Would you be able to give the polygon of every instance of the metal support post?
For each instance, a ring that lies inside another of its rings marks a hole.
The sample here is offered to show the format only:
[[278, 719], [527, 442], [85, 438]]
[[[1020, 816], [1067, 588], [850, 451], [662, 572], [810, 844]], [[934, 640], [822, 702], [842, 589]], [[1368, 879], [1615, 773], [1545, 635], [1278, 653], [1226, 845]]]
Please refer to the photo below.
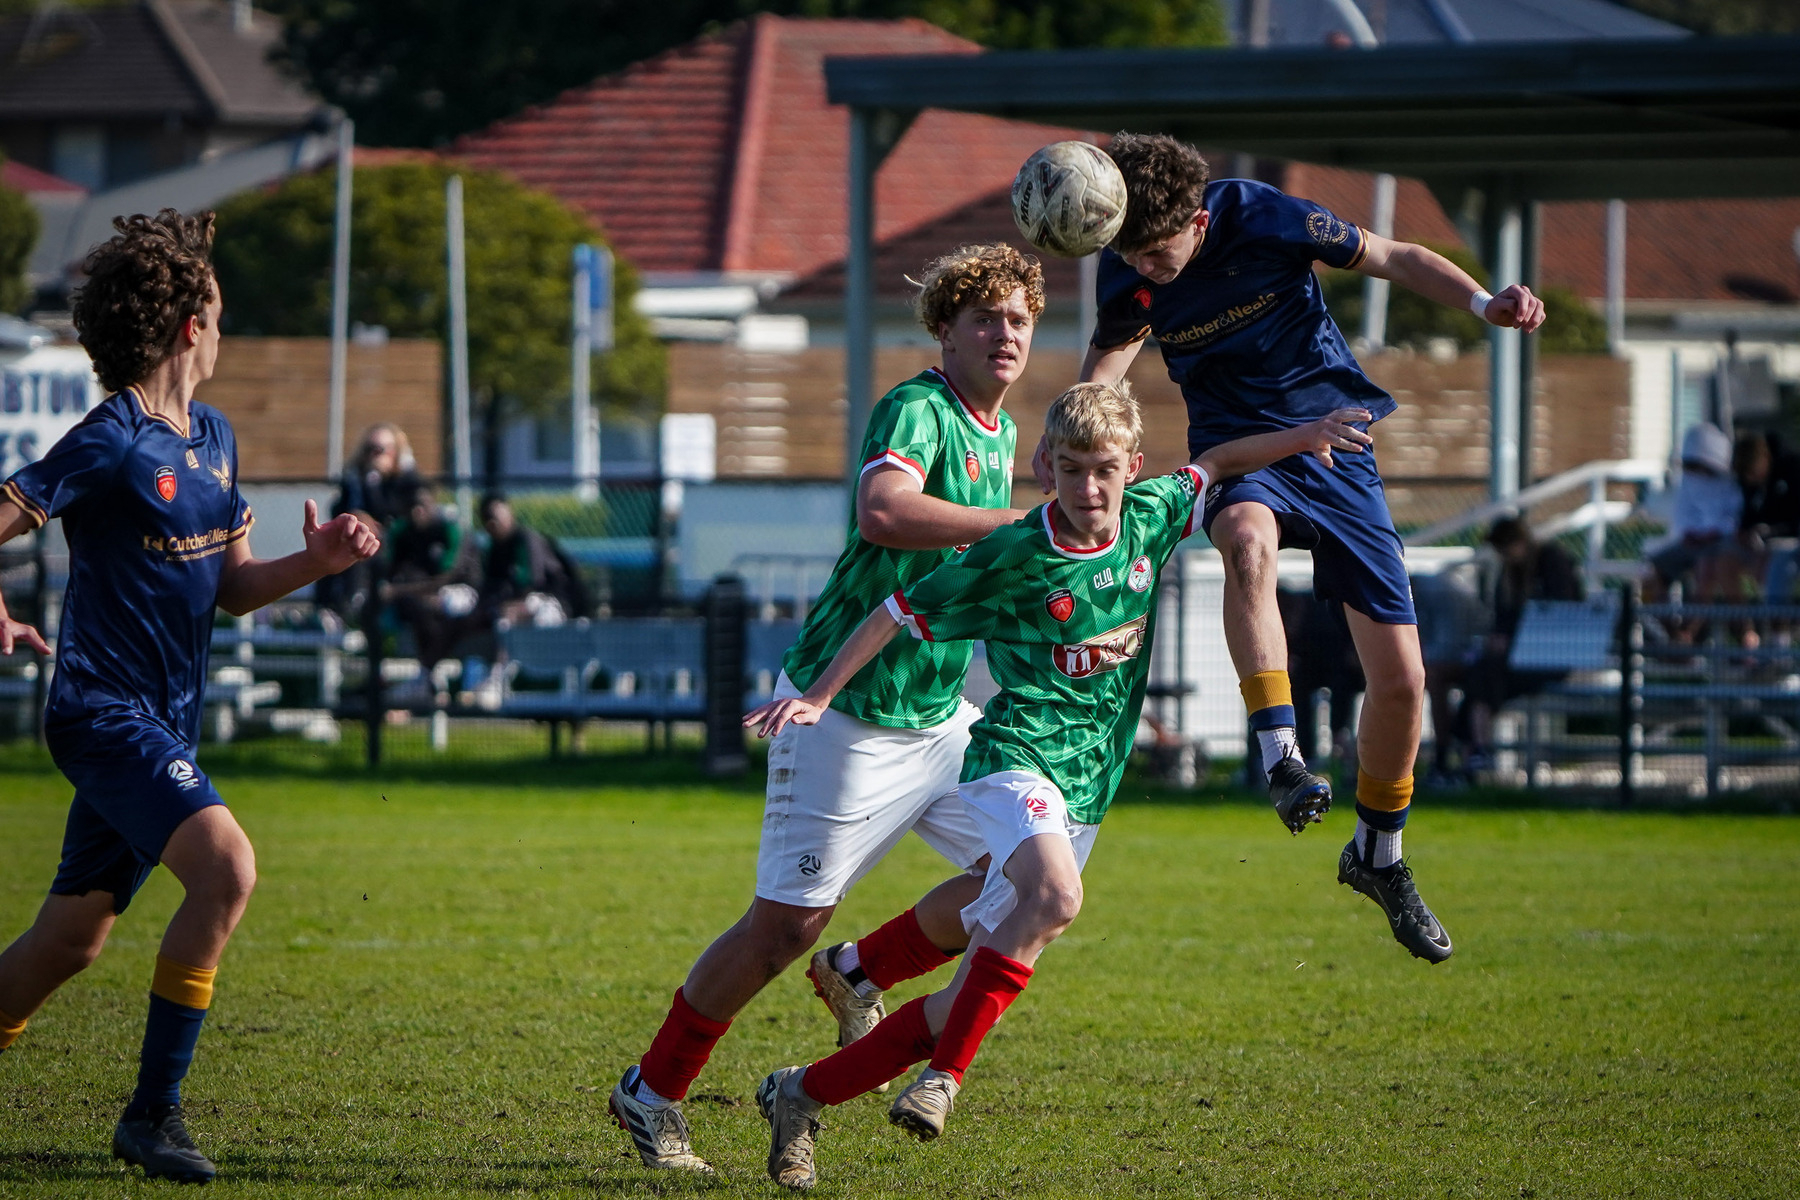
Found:
[[1638, 607], [1639, 601], [1636, 585], [1628, 583], [1624, 589], [1620, 629], [1620, 662], [1621, 666], [1619, 763], [1620, 767], [1620, 799], [1622, 806], [1629, 807], [1635, 803], [1637, 779], [1642, 759], [1643, 737], [1643, 695], [1644, 675], [1643, 630]]
[[450, 380], [452, 413], [453, 465], [460, 519], [466, 525], [472, 522], [472, 490], [466, 264], [462, 179], [453, 175], [446, 183], [446, 221], [450, 330]]
[[[1364, 314], [1362, 340], [1370, 352], [1378, 351], [1385, 343], [1390, 291], [1389, 280], [1370, 275], [1364, 281]], [[1373, 199], [1373, 216], [1371, 231], [1385, 238], [1392, 238], [1397, 187], [1394, 175], [1382, 173], [1376, 176]]]
[[336, 481], [343, 471], [348, 325], [348, 298], [352, 212], [354, 123], [346, 118], [340, 123], [337, 165], [329, 388], [326, 457], [326, 477]]
[[1624, 200], [1610, 200], [1606, 210], [1606, 251], [1605, 256], [1606, 278], [1605, 311], [1609, 351], [1616, 356], [1622, 355], [1624, 338], [1624, 314], [1626, 265], [1627, 206]]
[[873, 397], [875, 339], [872, 276], [875, 172], [878, 160], [874, 149], [874, 111], [856, 106], [850, 114], [849, 181], [849, 253], [846, 266], [845, 323], [846, 327], [845, 454], [846, 483], [853, 496], [857, 487], [861, 441]]
[[[1490, 331], [1490, 500], [1503, 502], [1517, 493], [1520, 474], [1519, 418], [1520, 406], [1520, 334], [1516, 329], [1493, 327]], [[1498, 209], [1491, 224], [1490, 290], [1497, 291], [1520, 280], [1523, 245], [1523, 218], [1519, 203], [1509, 200]]]

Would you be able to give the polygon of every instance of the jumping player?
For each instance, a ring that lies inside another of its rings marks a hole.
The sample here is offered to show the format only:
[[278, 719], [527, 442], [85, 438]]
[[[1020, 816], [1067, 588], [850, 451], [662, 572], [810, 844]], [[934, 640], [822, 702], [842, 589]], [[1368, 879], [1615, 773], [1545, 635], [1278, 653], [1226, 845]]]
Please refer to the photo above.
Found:
[[[313, 501], [305, 502], [304, 550], [276, 561], [252, 559], [247, 536], [253, 519], [239, 492], [236, 439], [224, 415], [192, 398], [196, 386], [211, 377], [219, 349], [220, 289], [210, 266], [213, 214], [190, 217], [168, 210], [116, 220], [117, 236], [89, 252], [73, 320], [108, 397], [48, 452], [0, 486], [0, 543], [61, 517], [71, 559], [54, 676], [45, 713], [45, 738], [57, 766], [75, 786], [58, 873], [32, 926], [0, 955], [0, 1050], [12, 1044], [52, 992], [95, 960], [117, 918], [160, 861], [186, 890], [156, 956], [136, 1089], [115, 1130], [111, 1152], [153, 1176], [203, 1184], [216, 1172], [185, 1131], [180, 1093], [213, 993], [217, 964], [255, 884], [253, 847], [195, 761], [215, 606], [240, 616], [376, 553], [378, 540], [354, 515], [320, 525]], [[0, 653], [22, 644], [49, 653], [38, 630], [9, 618], [0, 602]]]
[[[979, 894], [985, 857], [980, 834], [955, 793], [969, 728], [981, 713], [960, 697], [971, 655], [968, 645], [897, 644], [840, 688], [818, 729], [776, 737], [769, 752], [766, 806], [754, 897], [747, 913], [700, 955], [641, 1062], [627, 1069], [611, 1095], [610, 1109], [648, 1167], [711, 1173], [712, 1167], [694, 1153], [680, 1102], [737, 1014], [774, 978], [815, 943], [848, 890], [912, 828], [961, 872], [865, 938], [820, 950], [807, 973], [839, 1022], [839, 1045], [853, 1041], [882, 1019], [881, 990], [947, 963], [967, 943], [959, 912]], [[861, 476], [845, 548], [786, 662], [774, 695], [799, 696], [862, 618], [887, 595], [922, 578], [952, 553], [1021, 515], [1009, 507], [1016, 434], [1002, 402], [1026, 366], [1034, 324], [1044, 306], [1042, 274], [1036, 261], [1000, 244], [964, 247], [927, 266], [915, 310], [941, 346], [941, 365], [900, 384], [876, 404], [864, 439]]]
[[921, 1058], [931, 1065], [893, 1101], [889, 1120], [923, 1139], [938, 1137], [982, 1038], [1028, 983], [1039, 954], [1075, 919], [1082, 899], [1081, 873], [1135, 740], [1154, 636], [1156, 580], [1174, 548], [1199, 522], [1211, 472], [1241, 473], [1292, 453], [1359, 452], [1369, 436], [1349, 423], [1369, 414], [1350, 409], [1300, 427], [1217, 447], [1177, 473], [1130, 486], [1142, 466], [1140, 417], [1127, 385], [1080, 384], [1061, 395], [1047, 411], [1045, 439], [1055, 478], [1055, 500], [991, 535], [912, 586], [896, 590], [868, 616], [802, 698], [771, 701], [744, 721], [765, 736], [821, 719], [836, 690], [886, 647], [902, 627], [928, 645], [985, 638], [999, 692], [975, 728], [962, 773], [961, 796], [980, 826], [992, 863], [979, 898], [962, 912], [972, 946], [949, 988], [906, 1004], [858, 1042], [807, 1068], [784, 1067], [765, 1078], [758, 1102], [771, 1127], [770, 1177], [788, 1188], [812, 1187], [819, 1112], [891, 1080]]
[[[1394, 410], [1395, 402], [1364, 374], [1326, 309], [1313, 268], [1315, 261], [1391, 280], [1450, 307], [1468, 307], [1490, 324], [1534, 331], [1544, 319], [1541, 301], [1519, 284], [1491, 296], [1460, 268], [1427, 248], [1370, 234], [1314, 204], [1252, 180], [1208, 181], [1208, 164], [1197, 151], [1172, 137], [1119, 134], [1109, 149], [1127, 184], [1125, 223], [1098, 267], [1099, 320], [1081, 372], [1083, 380], [1121, 380], [1147, 335], [1153, 335], [1188, 404], [1190, 456], [1246, 434], [1293, 427], [1345, 406], [1362, 407], [1377, 421]], [[1312, 550], [1316, 595], [1342, 603], [1368, 683], [1358, 734], [1357, 827], [1340, 858], [1338, 878], [1380, 904], [1399, 943], [1433, 964], [1451, 955], [1452, 941], [1419, 895], [1400, 852], [1422, 722], [1424, 675], [1409, 581], [1373, 455], [1362, 455], [1329, 472], [1316, 460], [1292, 456], [1259, 471], [1217, 479], [1207, 503], [1207, 534], [1224, 555], [1224, 628], [1280, 819], [1296, 835], [1330, 809], [1330, 785], [1307, 770], [1297, 743], [1283, 629], [1276, 597], [1276, 554], [1281, 545]]]

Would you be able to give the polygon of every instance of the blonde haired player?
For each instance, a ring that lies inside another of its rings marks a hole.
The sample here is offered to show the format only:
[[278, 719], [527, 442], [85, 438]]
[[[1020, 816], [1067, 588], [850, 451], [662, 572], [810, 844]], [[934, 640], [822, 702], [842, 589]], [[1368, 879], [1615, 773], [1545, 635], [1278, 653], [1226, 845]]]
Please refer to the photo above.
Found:
[[[711, 1174], [712, 1168], [694, 1152], [680, 1103], [739, 1010], [817, 940], [842, 898], [911, 828], [962, 871], [863, 939], [827, 948], [814, 956], [809, 974], [839, 1022], [839, 1045], [854, 1041], [882, 1018], [881, 989], [946, 964], [967, 942], [958, 912], [979, 895], [986, 851], [956, 791], [969, 728], [981, 714], [960, 696], [971, 655], [967, 644], [894, 644], [873, 664], [838, 685], [816, 728], [778, 736], [769, 752], [766, 806], [754, 897], [744, 917], [714, 941], [693, 966], [645, 1055], [621, 1077], [609, 1104], [646, 1166]], [[1027, 363], [1033, 329], [1045, 303], [1040, 265], [1007, 245], [968, 245], [927, 265], [917, 302], [918, 318], [940, 343], [940, 364], [895, 387], [874, 406], [864, 440], [860, 481], [846, 545], [776, 684], [778, 698], [800, 696], [870, 608], [926, 576], [952, 553], [1021, 515], [1010, 508], [1016, 431], [1002, 404]]]
[[924, 1139], [938, 1136], [982, 1038], [1028, 983], [1039, 954], [1076, 918], [1082, 899], [1081, 873], [1136, 736], [1154, 629], [1156, 579], [1177, 544], [1199, 525], [1208, 484], [1216, 474], [1249, 471], [1289, 455], [1310, 453], [1329, 463], [1334, 450], [1359, 453], [1371, 439], [1350, 423], [1368, 419], [1363, 409], [1344, 409], [1296, 428], [1220, 445], [1177, 473], [1134, 484], [1143, 462], [1139, 411], [1127, 385], [1087, 383], [1064, 392], [1046, 413], [1045, 441], [1056, 483], [1055, 499], [982, 540], [909, 588], [897, 589], [869, 614], [804, 696], [778, 699], [751, 712], [744, 722], [764, 736], [785, 736], [828, 715], [833, 698], [905, 629], [928, 645], [986, 639], [990, 669], [1002, 688], [973, 732], [959, 791], [993, 861], [979, 896], [961, 912], [971, 947], [947, 989], [909, 1002], [858, 1042], [808, 1067], [778, 1069], [758, 1088], [758, 1103], [771, 1125], [770, 1177], [786, 1187], [807, 1188], [815, 1182], [814, 1145], [821, 1110], [884, 1084], [924, 1058], [931, 1065], [893, 1101], [889, 1120]]

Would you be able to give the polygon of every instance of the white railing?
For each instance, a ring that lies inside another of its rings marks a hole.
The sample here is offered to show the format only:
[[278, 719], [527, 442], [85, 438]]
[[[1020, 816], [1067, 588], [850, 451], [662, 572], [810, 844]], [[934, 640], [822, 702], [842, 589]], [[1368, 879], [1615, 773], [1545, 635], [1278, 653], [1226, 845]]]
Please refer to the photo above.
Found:
[[1539, 537], [1553, 537], [1577, 530], [1585, 530], [1589, 572], [1602, 568], [1607, 527], [1624, 520], [1640, 506], [1638, 502], [1608, 499], [1608, 486], [1619, 482], [1638, 486], [1640, 503], [1645, 491], [1660, 491], [1668, 472], [1664, 464], [1650, 460], [1597, 460], [1541, 481], [1505, 499], [1486, 503], [1408, 534], [1403, 540], [1408, 547], [1433, 545], [1476, 528], [1486, 527], [1498, 518], [1520, 514], [1533, 507], [1585, 488], [1589, 499], [1575, 509], [1533, 526]]

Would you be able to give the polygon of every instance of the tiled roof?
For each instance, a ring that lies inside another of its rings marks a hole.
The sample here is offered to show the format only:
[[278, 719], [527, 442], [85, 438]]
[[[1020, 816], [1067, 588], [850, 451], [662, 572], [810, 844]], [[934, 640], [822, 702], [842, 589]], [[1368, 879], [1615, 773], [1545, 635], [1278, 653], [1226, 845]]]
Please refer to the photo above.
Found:
[[[646, 271], [737, 271], [804, 274], [845, 255], [848, 121], [844, 110], [826, 104], [822, 61], [832, 55], [978, 52], [978, 47], [925, 22], [791, 19], [764, 14], [626, 69], [457, 141], [451, 153], [478, 166], [504, 170], [587, 212], [633, 264]], [[889, 237], [963, 205], [1009, 182], [1018, 162], [1039, 145], [1068, 133], [977, 116], [929, 111], [921, 115], [882, 166], [877, 179], [877, 237]]]
[[87, 190], [80, 185], [18, 162], [9, 159], [0, 161], [0, 186], [29, 195], [57, 195], [69, 197], [79, 197], [87, 194]]

